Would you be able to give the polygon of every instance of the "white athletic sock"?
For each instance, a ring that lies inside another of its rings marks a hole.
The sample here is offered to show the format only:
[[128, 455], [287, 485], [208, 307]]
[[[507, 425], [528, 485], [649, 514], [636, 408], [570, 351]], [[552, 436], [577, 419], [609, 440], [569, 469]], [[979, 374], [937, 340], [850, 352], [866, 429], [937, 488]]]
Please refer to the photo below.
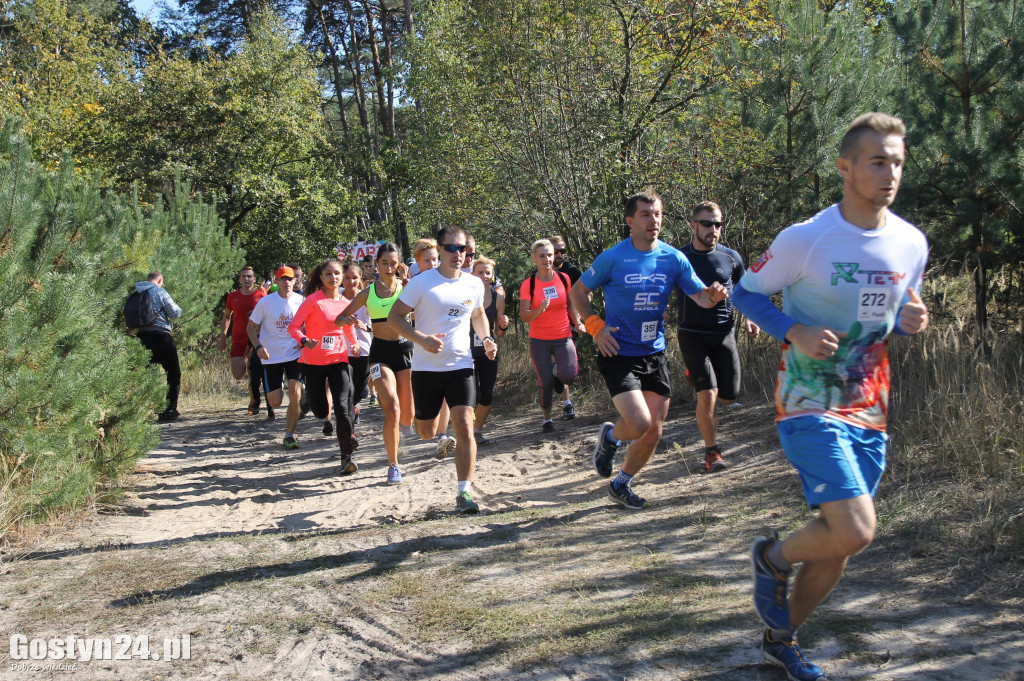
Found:
[[571, 400], [564, 400], [563, 402], [563, 406], [571, 406], [572, 404]]
[[291, 432], [286, 432], [285, 438], [286, 437], [293, 437], [294, 434]]
[[460, 494], [465, 491], [466, 492], [470, 492], [472, 483], [471, 481], [458, 481], [458, 493]]

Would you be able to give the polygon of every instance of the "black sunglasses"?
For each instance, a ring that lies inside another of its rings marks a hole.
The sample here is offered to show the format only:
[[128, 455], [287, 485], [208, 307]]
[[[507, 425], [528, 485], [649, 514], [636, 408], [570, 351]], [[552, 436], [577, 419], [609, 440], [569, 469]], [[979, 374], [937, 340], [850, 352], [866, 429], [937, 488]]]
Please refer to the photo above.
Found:
[[450, 253], [462, 253], [466, 251], [468, 245], [462, 244], [463, 245], [449, 244], [442, 244], [438, 247]]
[[699, 224], [705, 227], [713, 227], [722, 228], [725, 223], [723, 222], [718, 222], [710, 220], [700, 219], [702, 220], [694, 220]]

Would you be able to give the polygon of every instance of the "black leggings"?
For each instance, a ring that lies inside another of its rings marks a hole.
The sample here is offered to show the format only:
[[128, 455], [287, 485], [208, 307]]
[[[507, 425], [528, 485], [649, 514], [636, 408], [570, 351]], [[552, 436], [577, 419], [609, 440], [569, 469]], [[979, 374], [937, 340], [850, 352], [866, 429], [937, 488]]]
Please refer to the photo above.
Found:
[[349, 364], [351, 368], [351, 402], [353, 407], [358, 404], [361, 400], [368, 375], [369, 367], [369, 356], [361, 356], [355, 357], [349, 356]]
[[481, 406], [488, 407], [492, 404], [494, 388], [497, 376], [498, 363], [497, 359], [491, 360], [486, 355], [474, 356], [474, 370], [477, 399], [477, 404]]
[[349, 408], [351, 387], [349, 366], [346, 361], [325, 365], [305, 364], [306, 388], [311, 410], [318, 419], [325, 419], [329, 414], [325, 384], [329, 385], [337, 426], [336, 431], [342, 455], [352, 455], [352, 425]]

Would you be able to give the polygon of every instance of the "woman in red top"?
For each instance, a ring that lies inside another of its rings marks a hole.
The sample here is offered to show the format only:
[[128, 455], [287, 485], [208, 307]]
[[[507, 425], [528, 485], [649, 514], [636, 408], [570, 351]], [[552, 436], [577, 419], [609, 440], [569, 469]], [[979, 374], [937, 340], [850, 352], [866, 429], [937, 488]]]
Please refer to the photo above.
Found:
[[[520, 318], [529, 325], [531, 359], [540, 384], [540, 403], [544, 419], [541, 432], [548, 433], [555, 431], [551, 417], [552, 393], [556, 376], [566, 386], [572, 385], [578, 377], [578, 359], [571, 332], [573, 324], [581, 331], [586, 331], [567, 295], [571, 286], [568, 276], [553, 269], [554, 249], [549, 239], [535, 241], [531, 248], [532, 258], [538, 271], [522, 282], [520, 290]], [[571, 403], [565, 404], [564, 417], [569, 420], [575, 416]]]
[[351, 383], [348, 361], [349, 351], [356, 357], [360, 350], [352, 325], [340, 329], [334, 324], [335, 319], [351, 302], [340, 294], [343, 275], [342, 266], [336, 259], [329, 259], [313, 269], [309, 276], [306, 299], [299, 308], [288, 327], [289, 334], [302, 346], [300, 361], [305, 364], [306, 388], [311, 409], [318, 418], [323, 419], [329, 414], [325, 386], [329, 385], [337, 426], [336, 430], [341, 454], [341, 467], [344, 474], [354, 473], [358, 468], [351, 458], [354, 448], [349, 407]]

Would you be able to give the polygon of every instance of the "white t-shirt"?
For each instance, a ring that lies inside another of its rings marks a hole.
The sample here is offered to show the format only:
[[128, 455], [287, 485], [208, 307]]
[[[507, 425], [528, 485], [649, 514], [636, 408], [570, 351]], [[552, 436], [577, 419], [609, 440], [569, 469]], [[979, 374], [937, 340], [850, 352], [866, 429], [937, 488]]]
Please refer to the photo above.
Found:
[[277, 364], [299, 359], [300, 349], [288, 332], [288, 326], [304, 299], [301, 295], [293, 293], [287, 298], [283, 298], [276, 292], [260, 299], [249, 318], [253, 322], [260, 325], [259, 339], [271, 358], [263, 363], [270, 364]]
[[742, 278], [738, 284], [748, 291], [770, 296], [780, 290], [784, 292], [783, 311], [798, 322], [810, 326], [826, 325], [843, 333], [837, 352], [825, 361], [806, 356], [794, 346], [786, 345], [779, 373], [776, 403], [779, 420], [814, 413], [823, 413], [861, 427], [884, 431], [890, 383], [886, 339], [896, 326], [899, 308], [910, 299], [906, 291], [911, 286], [919, 293], [929, 251], [926, 238], [917, 228], [887, 210], [884, 227], [867, 231], [845, 221], [837, 204], [808, 220], [782, 230], [770, 247]]
[[431, 353], [416, 344], [412, 364], [413, 371], [450, 371], [456, 369], [473, 368], [472, 350], [469, 332], [473, 310], [483, 307], [484, 289], [480, 278], [463, 274], [454, 279], [445, 278], [437, 268], [424, 272], [409, 281], [398, 299], [415, 310], [416, 317], [416, 330], [426, 335], [444, 334], [442, 339], [444, 346], [440, 353]]
[[360, 348], [360, 355], [364, 357], [368, 357], [372, 338], [372, 325], [367, 308], [364, 306], [355, 312], [354, 317], [364, 323], [370, 330], [365, 331], [358, 327], [354, 327], [355, 332]]

